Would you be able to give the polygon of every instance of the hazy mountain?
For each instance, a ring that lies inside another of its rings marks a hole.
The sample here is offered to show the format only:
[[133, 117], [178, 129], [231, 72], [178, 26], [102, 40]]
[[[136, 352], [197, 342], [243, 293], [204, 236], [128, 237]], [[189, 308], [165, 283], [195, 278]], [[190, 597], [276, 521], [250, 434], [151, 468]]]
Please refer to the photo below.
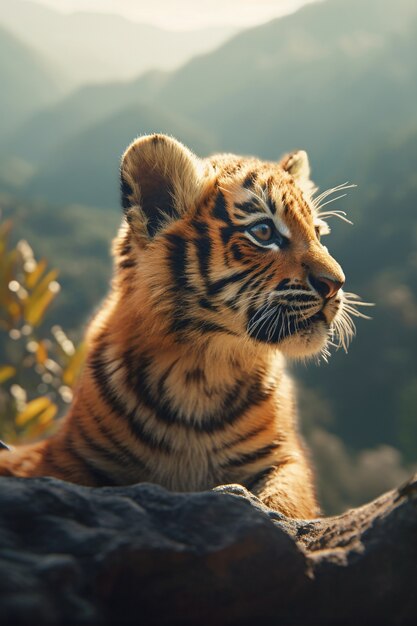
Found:
[[22, 0], [0, 0], [0, 23], [43, 54], [53, 62], [57, 69], [75, 84], [100, 81], [131, 78], [151, 68], [173, 69], [194, 55], [211, 50], [228, 38], [236, 30], [230, 27], [218, 28], [208, 28], [196, 31], [172, 32], [149, 25], [136, 23], [116, 15], [83, 12], [66, 15], [44, 6]]
[[[52, 151], [59, 150], [82, 161], [82, 154], [65, 148], [65, 142], [75, 133], [81, 133], [91, 124], [138, 102], [155, 103], [159, 110], [167, 109], [208, 133], [215, 149], [255, 154], [272, 159], [295, 147], [305, 147], [310, 153], [315, 175], [320, 185], [338, 182], [347, 177], [354, 178], [358, 164], [368, 148], [386, 128], [398, 130], [417, 119], [417, 4], [412, 0], [404, 0], [382, 7], [380, 0], [330, 0], [307, 6], [295, 13], [239, 34], [216, 51], [197, 58], [171, 74], [150, 73], [136, 81], [84, 88], [31, 120], [7, 143], [7, 152], [39, 164], [39, 181], [34, 188], [41, 190], [40, 179], [46, 180]], [[71, 162], [65, 166], [71, 171]]]
[[193, 60], [172, 75], [160, 93], [171, 96], [170, 104], [186, 112], [209, 111], [213, 105], [218, 109], [218, 103], [247, 85], [257, 94], [259, 107], [269, 97], [269, 93], [259, 94], [256, 87], [258, 77], [269, 77], [269, 88], [278, 82], [281, 95], [286, 91], [286, 84], [281, 81], [281, 77], [289, 78], [305, 66], [318, 71], [323, 60], [334, 58], [335, 66], [345, 57], [353, 61], [360, 59], [365, 65], [372, 60], [372, 52], [384, 46], [386, 39], [394, 34], [402, 35], [410, 31], [410, 24], [417, 16], [417, 6], [414, 0], [399, 0], [393, 3], [376, 0], [329, 0], [307, 5], [296, 12], [240, 33], [215, 51]]
[[131, 104], [149, 101], [158, 89], [161, 82], [165, 80], [166, 73], [153, 71], [145, 74], [133, 81], [119, 82], [83, 86], [70, 95], [49, 107], [45, 107], [25, 122], [10, 136], [3, 143], [0, 153], [14, 156], [34, 164], [42, 163], [56, 149], [66, 141], [71, 140], [73, 136], [78, 135], [90, 126], [95, 125], [107, 117], [130, 106]]
[[223, 149], [246, 153], [256, 153], [268, 158], [275, 158], [284, 151], [301, 145], [310, 150], [318, 175], [338, 176], [337, 151], [342, 169], [345, 163], [359, 147], [374, 139], [387, 127], [399, 127], [417, 118], [417, 5], [414, 0], [400, 0], [393, 4], [377, 0], [329, 0], [306, 6], [296, 13], [242, 33], [211, 54], [193, 60], [169, 77], [158, 94], [159, 101], [169, 101], [171, 110], [179, 111], [215, 133]]
[[0, 138], [5, 132], [9, 132], [33, 112], [50, 103], [60, 95], [60, 88], [45, 60], [6, 30], [0, 26], [0, 83], [1, 87], [0, 108]]
[[158, 132], [170, 133], [200, 154], [211, 152], [215, 147], [209, 135], [202, 131], [192, 123], [152, 106], [134, 104], [119, 111], [115, 114], [73, 136], [49, 156], [38, 175], [30, 181], [29, 188], [32, 196], [38, 196], [57, 203], [75, 202], [97, 206], [119, 208], [119, 170], [120, 158], [126, 147], [137, 135]]

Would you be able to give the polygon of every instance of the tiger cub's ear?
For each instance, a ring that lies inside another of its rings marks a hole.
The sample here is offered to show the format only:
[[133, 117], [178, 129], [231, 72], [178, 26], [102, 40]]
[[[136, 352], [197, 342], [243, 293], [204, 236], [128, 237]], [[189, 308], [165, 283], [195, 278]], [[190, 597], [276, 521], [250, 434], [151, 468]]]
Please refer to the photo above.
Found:
[[174, 219], [182, 216], [196, 204], [201, 184], [199, 169], [199, 160], [188, 149], [175, 139], [162, 134], [154, 134], [136, 139], [127, 149], [122, 158], [121, 171], [121, 183], [122, 205], [128, 221], [152, 239], [168, 219]]
[[318, 188], [310, 178], [310, 166], [307, 153], [303, 150], [298, 150], [284, 156], [279, 163], [280, 166], [294, 178], [300, 188], [311, 196]]

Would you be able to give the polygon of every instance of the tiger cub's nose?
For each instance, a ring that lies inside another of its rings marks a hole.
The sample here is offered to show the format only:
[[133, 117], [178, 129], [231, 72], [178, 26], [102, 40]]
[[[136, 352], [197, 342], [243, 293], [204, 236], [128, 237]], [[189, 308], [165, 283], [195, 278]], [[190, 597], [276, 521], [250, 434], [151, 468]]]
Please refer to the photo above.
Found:
[[343, 286], [344, 282], [333, 279], [326, 276], [315, 276], [309, 273], [308, 279], [312, 287], [325, 299], [329, 299], [336, 295], [340, 288]]

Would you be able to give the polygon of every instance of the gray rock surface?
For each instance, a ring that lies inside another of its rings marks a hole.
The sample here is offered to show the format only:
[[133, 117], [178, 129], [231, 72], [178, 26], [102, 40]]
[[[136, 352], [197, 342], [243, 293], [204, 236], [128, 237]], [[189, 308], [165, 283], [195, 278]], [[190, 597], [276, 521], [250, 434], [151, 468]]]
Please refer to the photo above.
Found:
[[417, 622], [417, 476], [400, 489], [388, 493], [371, 503], [337, 517], [307, 521], [290, 520], [264, 506], [241, 486], [225, 486], [209, 492], [185, 494], [171, 493], [158, 486], [147, 484], [118, 488], [86, 488], [48, 478], [34, 479], [0, 478], [0, 624], [98, 624], [129, 623], [149, 625], [238, 625], [413, 624]]

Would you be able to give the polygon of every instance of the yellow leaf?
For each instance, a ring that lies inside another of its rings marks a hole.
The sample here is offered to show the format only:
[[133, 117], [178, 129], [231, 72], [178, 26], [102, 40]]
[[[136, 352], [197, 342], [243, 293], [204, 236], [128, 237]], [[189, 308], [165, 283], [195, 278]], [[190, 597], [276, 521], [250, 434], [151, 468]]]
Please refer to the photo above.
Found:
[[57, 412], [58, 408], [55, 404], [51, 403], [51, 405], [43, 412], [36, 417], [25, 429], [23, 436], [21, 434], [21, 439], [28, 442], [48, 433], [52, 429], [56, 426], [56, 422], [54, 422], [54, 418]]
[[31, 298], [37, 299], [39, 297], [47, 290], [51, 282], [55, 281], [59, 274], [58, 270], [50, 270], [42, 279], [37, 285], [35, 289], [31, 294]]
[[43, 426], [44, 426], [50, 423], [56, 415], [58, 408], [55, 404], [51, 404], [37, 419], [37, 423], [42, 425]]
[[16, 372], [16, 370], [13, 366], [9, 366], [5, 365], [7, 366], [1, 366], [0, 369], [0, 383], [3, 383], [14, 376], [15, 376]]
[[46, 346], [44, 341], [40, 341], [36, 350], [36, 359], [39, 365], [44, 365], [48, 357]]
[[28, 403], [26, 407], [22, 412], [18, 414], [15, 421], [18, 426], [22, 426], [32, 419], [40, 413], [45, 411], [51, 406], [53, 406], [50, 399], [46, 397], [40, 397], [35, 399]]
[[30, 272], [26, 273], [25, 279], [25, 283], [28, 288], [31, 289], [34, 287], [47, 267], [47, 263], [45, 259], [41, 259], [36, 265], [34, 269]]
[[37, 326], [41, 322], [46, 311], [48, 307], [56, 296], [56, 292], [51, 291], [47, 290], [37, 299], [33, 302], [31, 298], [25, 304], [25, 318], [26, 322], [32, 326]]
[[27, 316], [30, 315], [30, 311], [35, 307], [39, 311], [38, 305], [40, 300], [44, 302], [49, 300], [48, 304], [43, 309], [41, 306], [41, 316], [46, 309], [52, 299], [51, 294], [56, 295], [57, 291], [50, 288], [51, 284], [55, 281], [58, 275], [58, 270], [52, 270], [48, 272], [36, 286], [32, 292], [25, 300], [25, 318], [29, 323], [33, 325], [30, 321]]

